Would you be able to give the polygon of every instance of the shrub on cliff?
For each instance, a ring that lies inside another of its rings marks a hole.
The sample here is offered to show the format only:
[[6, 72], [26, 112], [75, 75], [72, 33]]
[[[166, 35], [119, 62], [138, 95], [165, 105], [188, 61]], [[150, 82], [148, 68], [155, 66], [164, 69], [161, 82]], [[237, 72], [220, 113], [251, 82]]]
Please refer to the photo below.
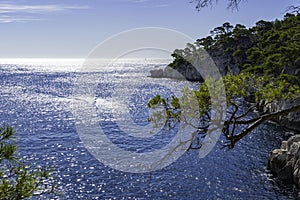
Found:
[[[170, 102], [164, 104], [167, 117], [172, 119], [179, 120], [181, 114], [180, 107], [174, 107], [172, 103], [174, 99], [184, 104], [190, 93], [194, 93], [198, 99], [200, 117], [204, 125], [198, 129], [204, 130], [213, 123], [210, 120], [213, 113], [218, 112], [218, 110], [212, 110], [209, 94], [208, 86], [209, 84], [217, 91], [213, 91], [217, 94], [223, 83], [226, 91], [226, 102], [228, 106], [226, 113], [226, 119], [223, 123], [222, 133], [228, 141], [225, 145], [231, 148], [241, 139], [265, 121], [285, 116], [291, 113], [300, 111], [300, 104], [294, 104], [275, 110], [270, 107], [274, 103], [287, 100], [291, 102], [300, 97], [300, 62], [299, 58], [300, 46], [300, 15], [286, 14], [283, 20], [278, 20], [271, 22], [260, 20], [254, 27], [247, 29], [241, 25], [236, 25], [234, 29], [229, 23], [225, 23], [220, 27], [214, 29], [211, 36], [197, 40], [194, 45], [188, 44], [185, 50], [175, 50], [173, 56], [175, 61], [170, 64], [174, 69], [179, 68], [178, 63], [182, 63], [185, 60], [190, 60], [194, 56], [198, 56], [197, 52], [202, 48], [206, 49], [210, 53], [212, 58], [222, 57], [224, 63], [226, 63], [228, 69], [233, 63], [238, 65], [242, 71], [238, 74], [233, 76], [229, 70], [222, 80], [216, 81], [206, 80], [198, 90], [185, 91], [181, 97], [173, 97], [172, 100], [166, 99], [158, 101], [149, 101], [149, 107], [154, 108], [162, 102]], [[152, 121], [158, 120], [151, 117]]]

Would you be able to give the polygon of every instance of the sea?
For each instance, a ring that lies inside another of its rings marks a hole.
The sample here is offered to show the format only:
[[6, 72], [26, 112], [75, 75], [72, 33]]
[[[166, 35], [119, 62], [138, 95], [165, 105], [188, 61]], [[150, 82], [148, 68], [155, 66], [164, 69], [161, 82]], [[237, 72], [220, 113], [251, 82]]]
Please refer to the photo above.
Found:
[[[125, 151], [140, 153], [146, 153], [159, 150], [172, 141], [176, 134], [176, 127], [172, 129], [165, 129], [156, 134], [151, 131], [152, 124], [148, 120], [151, 114], [147, 106], [148, 100], [159, 94], [164, 97], [169, 97], [173, 95], [180, 95], [183, 88], [197, 88], [199, 83], [163, 78], [153, 78], [149, 77], [151, 70], [165, 67], [171, 60], [157, 59], [127, 59], [115, 61], [107, 60], [99, 61], [97, 70], [86, 70], [85, 59], [0, 59], [0, 124], [7, 124], [13, 126], [17, 133], [16, 137], [19, 147], [18, 152], [24, 163], [34, 168], [50, 168], [56, 180], [57, 195], [47, 194], [32, 197], [32, 199], [130, 199], [134, 200], [151, 199], [172, 199], [176, 200], [213, 199], [295, 199], [299, 197], [299, 190], [292, 185], [288, 185], [277, 180], [267, 169], [268, 156], [270, 151], [280, 147], [281, 141], [287, 138], [287, 133], [281, 128], [273, 124], [266, 124], [262, 125], [240, 141], [231, 151], [223, 147], [225, 139], [221, 136], [212, 150], [204, 158], [200, 158], [198, 150], [187, 151], [168, 165], [156, 170], [137, 173], [130, 170], [124, 170], [111, 166], [97, 158], [84, 141], [78, 128], [78, 123], [88, 126], [90, 118], [82, 122], [76, 116], [78, 109], [74, 95], [74, 88], [80, 88], [82, 81], [87, 81], [91, 86], [85, 90], [91, 90], [95, 109], [92, 121], [98, 121], [98, 127], [110, 139], [112, 143]], [[111, 154], [107, 153], [107, 160]], [[82, 106], [80, 111], [85, 112]]]

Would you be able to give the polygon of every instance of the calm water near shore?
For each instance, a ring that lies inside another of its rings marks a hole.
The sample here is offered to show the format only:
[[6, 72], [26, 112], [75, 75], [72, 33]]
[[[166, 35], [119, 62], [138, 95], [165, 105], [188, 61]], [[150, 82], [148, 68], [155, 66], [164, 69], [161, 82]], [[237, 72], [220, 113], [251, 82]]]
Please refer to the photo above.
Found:
[[[79, 61], [66, 60], [62, 62], [43, 63], [43, 61], [0, 61], [0, 123], [6, 123], [14, 126], [17, 132], [20, 153], [28, 165], [37, 166], [48, 166], [53, 167], [61, 196], [43, 196], [43, 199], [187, 199], [288, 199], [298, 197], [298, 191], [291, 186], [285, 186], [275, 181], [266, 168], [269, 151], [280, 146], [281, 141], [286, 138], [283, 131], [274, 125], [263, 125], [244, 139], [231, 152], [221, 148], [222, 137], [217, 145], [209, 155], [202, 159], [198, 158], [198, 151], [189, 151], [171, 165], [161, 170], [142, 174], [127, 173], [118, 171], [105, 166], [92, 156], [85, 148], [76, 130], [76, 121], [72, 113], [72, 92], [77, 77], [81, 75]], [[96, 101], [102, 103], [98, 110], [98, 118], [103, 129], [109, 132], [115, 132], [110, 138], [116, 143], [123, 144], [123, 148], [140, 148], [141, 142], [130, 139], [130, 147], [124, 146], [126, 138], [118, 138], [119, 127], [115, 125], [115, 121], [123, 121], [123, 112], [127, 111], [135, 123], [141, 128], [147, 125], [148, 112], [145, 108], [149, 99], [158, 93], [167, 96], [174, 94], [177, 89], [186, 86], [186, 82], [167, 79], [153, 79], [148, 77], [149, 71], [158, 65], [163, 67], [168, 61], [140, 61], [129, 60], [119, 63], [115, 63], [113, 68], [104, 68], [98, 72], [90, 72], [97, 74], [99, 84], [97, 88]], [[166, 141], [159, 140], [153, 141], [146, 151], [151, 151], [151, 148], [160, 148], [171, 138], [166, 138]], [[128, 125], [127, 130], [138, 131], [136, 126]], [[196, 87], [195, 83], [190, 83], [189, 87]], [[124, 99], [128, 100], [124, 105]]]

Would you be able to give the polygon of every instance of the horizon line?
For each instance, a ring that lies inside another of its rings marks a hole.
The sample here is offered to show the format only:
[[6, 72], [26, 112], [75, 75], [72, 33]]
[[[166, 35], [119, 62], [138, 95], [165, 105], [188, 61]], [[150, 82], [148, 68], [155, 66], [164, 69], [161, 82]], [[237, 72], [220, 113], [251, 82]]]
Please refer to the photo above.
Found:
[[[90, 59], [103, 59], [108, 60], [117, 59], [115, 58], [87, 58], [81, 57], [83, 58], [73, 57], [64, 57], [66, 58], [62, 57], [13, 57], [1, 58], [0, 56], [0, 60], [19, 59], [17, 60], [24, 59], [33, 59], [31, 60], [36, 59], [36, 60], [39, 59], [50, 59], [48, 60], [53, 59], [58, 59], [56, 60], [62, 59], [60, 60], [65, 59], [81, 60]], [[120, 59], [169, 59], [171, 58], [163, 57], [165, 58], [159, 57], [135, 57], [131, 58], [117, 58]]]

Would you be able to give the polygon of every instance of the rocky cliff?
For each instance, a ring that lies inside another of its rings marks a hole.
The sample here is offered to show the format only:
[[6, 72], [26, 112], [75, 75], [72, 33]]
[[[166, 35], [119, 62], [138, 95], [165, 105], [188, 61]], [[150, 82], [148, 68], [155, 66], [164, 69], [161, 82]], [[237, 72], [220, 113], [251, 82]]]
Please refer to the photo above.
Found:
[[190, 64], [184, 64], [177, 66], [176, 69], [172, 68], [168, 66], [163, 69], [157, 69], [150, 71], [151, 77], [156, 78], [166, 78], [179, 79], [191, 81], [198, 81], [203, 82], [203, 80], [199, 72]]
[[[272, 120], [274, 121], [280, 125], [291, 130], [298, 132], [300, 132], [300, 112], [292, 112], [285, 116], [277, 117], [279, 118]], [[282, 110], [286, 108], [289, 108], [293, 106], [298, 105], [300, 104], [300, 97], [292, 101], [283, 101], [275, 103], [273, 103], [264, 108], [264, 110], [268, 110], [270, 112], [276, 112]]]
[[[171, 64], [167, 66], [163, 69], [155, 69], [150, 71], [150, 76], [156, 78], [164, 78], [183, 79], [191, 81], [196, 81], [203, 82], [203, 79], [200, 74], [191, 63], [185, 62], [180, 62], [175, 65], [171, 65]], [[239, 58], [233, 57], [229, 55], [224, 53], [224, 47], [217, 49], [213, 50], [215, 51], [208, 52], [214, 62], [218, 68], [221, 75], [225, 75], [229, 73], [237, 75], [241, 70], [239, 66], [241, 62]]]
[[[231, 74], [236, 75], [242, 71], [249, 72], [258, 76], [266, 76], [270, 77], [270, 83], [275, 80], [285, 82], [292, 86], [300, 86], [300, 59], [299, 55], [300, 43], [300, 37], [299, 33], [300, 23], [300, 14], [295, 15], [287, 13], [282, 20], [278, 20], [271, 22], [261, 20], [256, 23], [256, 26], [248, 29], [244, 26], [239, 24], [232, 26], [228, 23], [224, 23], [223, 26], [215, 28], [208, 37], [199, 39], [193, 44], [188, 44], [185, 49], [175, 50], [172, 56], [176, 59], [164, 69], [151, 71], [151, 76], [156, 77], [179, 78], [194, 81], [203, 81], [203, 79], [190, 63], [188, 63], [186, 58], [194, 58], [195, 55], [199, 55], [197, 51], [202, 48], [206, 50], [214, 61], [220, 72], [223, 75]], [[292, 137], [287, 141], [283, 141], [281, 148], [271, 152], [269, 160], [269, 169], [281, 179], [287, 181], [292, 182], [300, 186], [300, 134]], [[282, 126], [300, 132], [300, 112], [294, 112], [284, 116], [278, 117], [275, 121]], [[287, 101], [285, 100], [275, 102], [262, 107], [259, 111], [264, 113], [269, 112], [275, 113], [290, 107], [300, 104], [300, 93], [299, 98]], [[286, 85], [279, 93], [288, 94]], [[276, 88], [280, 88], [279, 84], [265, 84]], [[259, 103], [251, 96], [250, 100], [254, 103]], [[299, 90], [293, 90], [298, 92]]]
[[270, 155], [268, 163], [268, 167], [270, 170], [272, 172], [281, 180], [289, 182], [294, 183], [299, 186], [300, 186], [300, 135], [297, 135], [290, 137], [287, 141], [283, 141], [281, 146], [280, 149], [276, 149], [271, 152]]

